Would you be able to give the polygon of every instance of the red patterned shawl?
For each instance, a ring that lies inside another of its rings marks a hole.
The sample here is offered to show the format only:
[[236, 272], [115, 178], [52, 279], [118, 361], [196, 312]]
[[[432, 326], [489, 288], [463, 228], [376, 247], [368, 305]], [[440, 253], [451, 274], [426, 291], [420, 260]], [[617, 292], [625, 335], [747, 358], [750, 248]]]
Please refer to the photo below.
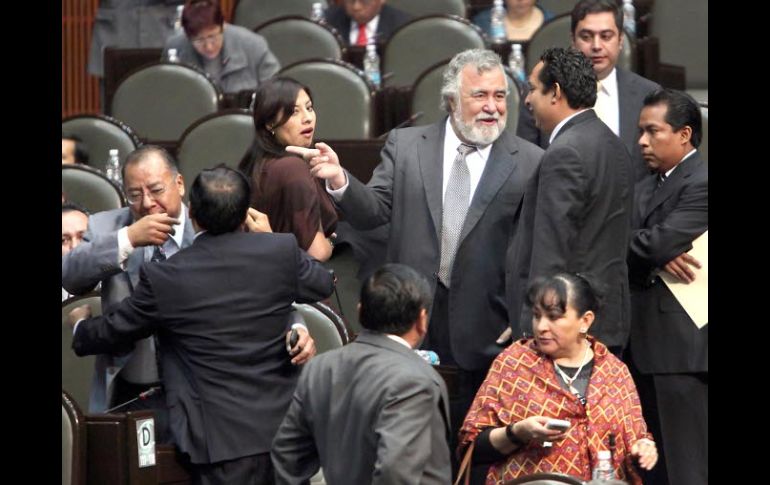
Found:
[[546, 449], [538, 444], [530, 444], [518, 449], [505, 460], [491, 465], [487, 477], [487, 484], [498, 484], [517, 477], [542, 472], [562, 473], [589, 480], [600, 449], [607, 449], [610, 432], [615, 433], [616, 445], [613, 464], [618, 477], [635, 485], [642, 483], [628, 455], [633, 443], [642, 438], [653, 438], [647, 431], [635, 385], [626, 366], [607, 350], [605, 346], [589, 336], [594, 352], [594, 363], [587, 391], [587, 403], [585, 408], [577, 398], [560, 386], [552, 360], [538, 351], [533, 340], [522, 340], [515, 342], [498, 355], [491, 367], [470, 408], [460, 433], [460, 449], [464, 451], [483, 429], [489, 427], [501, 427], [528, 417], [540, 415], [569, 420], [572, 424], [565, 439]]

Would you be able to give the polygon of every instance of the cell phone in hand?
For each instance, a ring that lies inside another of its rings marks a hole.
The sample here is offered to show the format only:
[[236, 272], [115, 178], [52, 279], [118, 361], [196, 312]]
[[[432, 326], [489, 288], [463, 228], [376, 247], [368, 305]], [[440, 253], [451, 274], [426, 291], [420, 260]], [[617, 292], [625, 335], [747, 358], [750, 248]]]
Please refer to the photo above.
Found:
[[290, 352], [297, 344], [299, 339], [299, 335], [297, 329], [293, 328], [290, 333], [289, 340], [289, 342], [287, 350]]
[[549, 419], [545, 426], [547, 429], [554, 430], [564, 431], [568, 430], [571, 425], [569, 421], [565, 420], [555, 419]]

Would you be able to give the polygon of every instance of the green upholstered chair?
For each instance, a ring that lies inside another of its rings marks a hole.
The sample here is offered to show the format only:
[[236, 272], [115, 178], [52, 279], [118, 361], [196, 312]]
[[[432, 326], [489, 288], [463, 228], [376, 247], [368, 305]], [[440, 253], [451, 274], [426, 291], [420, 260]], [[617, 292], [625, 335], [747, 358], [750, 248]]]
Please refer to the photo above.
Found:
[[121, 165], [125, 160], [126, 156], [140, 145], [140, 141], [132, 129], [124, 123], [114, 118], [102, 115], [76, 115], [62, 120], [62, 132], [78, 136], [86, 145], [89, 155], [89, 166], [104, 172], [110, 149], [118, 149]]
[[111, 114], [116, 118], [132, 127], [142, 140], [172, 142], [178, 140], [185, 129], [196, 120], [219, 110], [222, 95], [219, 89], [204, 72], [192, 66], [176, 63], [161, 62], [142, 67], [130, 74], [120, 82], [113, 97]]

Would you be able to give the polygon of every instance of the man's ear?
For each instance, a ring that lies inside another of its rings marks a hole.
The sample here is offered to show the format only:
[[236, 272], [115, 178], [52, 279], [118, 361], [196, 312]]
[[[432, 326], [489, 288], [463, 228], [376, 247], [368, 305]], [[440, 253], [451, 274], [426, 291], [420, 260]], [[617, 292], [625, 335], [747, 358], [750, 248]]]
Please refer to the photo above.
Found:
[[427, 333], [428, 329], [428, 316], [426, 308], [422, 308], [418, 316], [415, 329], [416, 328], [420, 337], [424, 337]]

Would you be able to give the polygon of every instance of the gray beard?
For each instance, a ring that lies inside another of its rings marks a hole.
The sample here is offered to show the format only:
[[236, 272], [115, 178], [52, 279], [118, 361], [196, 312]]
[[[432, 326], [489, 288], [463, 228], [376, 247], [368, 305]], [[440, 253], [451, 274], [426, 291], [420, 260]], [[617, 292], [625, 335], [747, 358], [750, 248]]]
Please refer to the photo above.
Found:
[[485, 146], [492, 144], [500, 135], [505, 128], [508, 117], [500, 117], [497, 124], [491, 127], [477, 126], [473, 124], [467, 124], [463, 121], [461, 111], [459, 104], [452, 112], [452, 117], [455, 125], [461, 136], [469, 142], [476, 145]]

